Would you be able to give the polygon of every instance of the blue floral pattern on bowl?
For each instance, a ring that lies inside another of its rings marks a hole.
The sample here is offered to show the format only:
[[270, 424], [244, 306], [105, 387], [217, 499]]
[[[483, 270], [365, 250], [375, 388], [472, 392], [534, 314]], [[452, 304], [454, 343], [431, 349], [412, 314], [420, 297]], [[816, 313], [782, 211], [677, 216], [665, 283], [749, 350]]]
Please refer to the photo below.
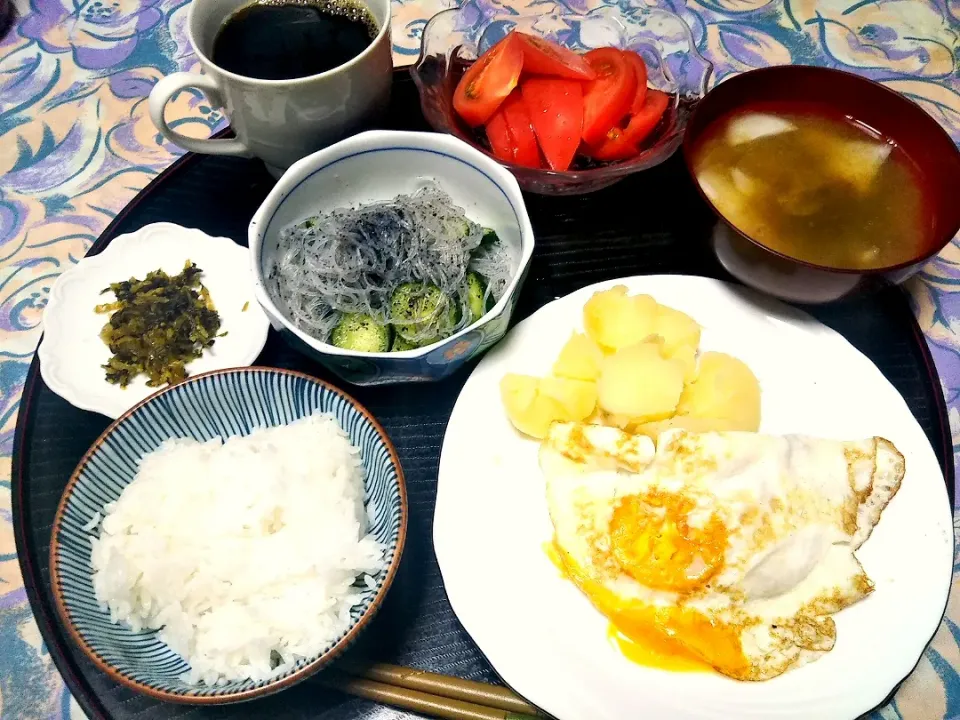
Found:
[[[349, 646], [378, 610], [397, 570], [405, 538], [407, 518], [406, 493], [401, 466], [395, 451], [384, 430], [364, 408], [343, 392], [307, 375], [283, 370], [255, 367], [202, 374], [153, 395], [112, 424], [85, 455], [69, 481], [60, 502], [54, 524], [50, 558], [51, 580], [57, 608], [72, 637], [97, 666], [118, 682], [163, 700], [200, 704], [234, 703], [274, 692], [302, 680], [328, 663]], [[350, 610], [351, 626], [321, 654], [298, 662], [286, 673], [264, 681], [237, 681], [215, 686], [187, 684], [180, 679], [190, 666], [156, 637], [156, 631], [137, 632], [111, 622], [109, 612], [96, 602], [92, 579], [90, 531], [84, 527], [134, 479], [141, 458], [169, 438], [186, 437], [200, 441], [248, 434], [257, 428], [285, 425], [314, 413], [331, 413], [360, 451], [364, 472], [364, 501], [370, 522], [369, 530], [386, 549], [384, 569], [374, 577], [374, 587], [356, 584], [362, 600]]]

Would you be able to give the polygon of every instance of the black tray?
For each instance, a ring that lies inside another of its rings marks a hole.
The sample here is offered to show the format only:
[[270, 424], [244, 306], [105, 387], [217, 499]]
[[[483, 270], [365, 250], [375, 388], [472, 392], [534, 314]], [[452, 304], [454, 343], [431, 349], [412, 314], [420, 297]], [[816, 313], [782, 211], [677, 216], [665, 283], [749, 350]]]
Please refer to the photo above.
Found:
[[[28, 374], [14, 442], [12, 494], [16, 543], [28, 597], [53, 660], [82, 708], [93, 718], [319, 718], [323, 719], [415, 717], [322, 689], [315, 678], [269, 698], [233, 706], [203, 707], [164, 704], [116, 685], [87, 661], [69, 640], [55, 615], [50, 591], [48, 557], [52, 519], [64, 485], [82, 454], [108, 424], [107, 418], [72, 407], [44, 386], [35, 357]], [[706, 240], [715, 218], [696, 194], [679, 154], [659, 167], [632, 177], [607, 190], [577, 198], [526, 197], [538, 247], [514, 320], [518, 320], [555, 298], [600, 280], [640, 274], [682, 273], [729, 279], [710, 253]], [[381, 421], [395, 443], [406, 474], [410, 503], [409, 532], [402, 565], [382, 610], [354, 652], [376, 659], [497, 683], [499, 679], [457, 621], [446, 598], [432, 546], [432, 524], [440, 449], [445, 426], [458, 394], [472, 367], [438, 384], [349, 389]], [[871, 359], [902, 394], [937, 452], [953, 502], [954, 472], [951, 435], [936, 370], [903, 291], [889, 287], [872, 296], [811, 310], [816, 317], [842, 334]], [[96, 255], [116, 236], [156, 221], [171, 221], [246, 244], [249, 217], [271, 188], [272, 180], [256, 161], [189, 154], [156, 179], [115, 219], [89, 252]], [[426, 130], [413, 85], [404, 72], [396, 76], [391, 128]], [[318, 365], [289, 350], [273, 332], [257, 364], [298, 369], [340, 384]]]

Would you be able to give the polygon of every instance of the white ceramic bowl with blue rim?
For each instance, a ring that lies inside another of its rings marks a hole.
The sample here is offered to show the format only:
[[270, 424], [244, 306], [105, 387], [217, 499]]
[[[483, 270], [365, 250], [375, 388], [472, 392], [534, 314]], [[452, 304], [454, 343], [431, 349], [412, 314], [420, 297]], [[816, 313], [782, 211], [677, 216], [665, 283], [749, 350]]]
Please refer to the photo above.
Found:
[[[533, 232], [518, 183], [512, 174], [496, 161], [454, 137], [438, 133], [370, 131], [352, 137], [302, 159], [288, 169], [254, 215], [248, 229], [256, 296], [272, 324], [292, 346], [323, 364], [346, 381], [361, 385], [443, 379], [499, 341], [506, 331], [534, 250]], [[325, 210], [387, 200], [416, 191], [432, 180], [438, 182], [470, 219], [493, 230], [512, 249], [516, 264], [513, 278], [494, 307], [481, 319], [444, 340], [416, 350], [381, 353], [363, 353], [341, 349], [309, 335], [289, 320], [268, 291], [263, 279], [276, 254], [279, 230]]]
[[[161, 700], [194, 704], [219, 704], [242, 701], [273, 693], [304, 679], [340, 655], [376, 614], [397, 571], [406, 535], [407, 501], [402, 470], [395, 449], [383, 429], [367, 410], [344, 392], [305, 374], [270, 368], [251, 367], [217, 371], [193, 377], [148, 397], [109, 426], [80, 461], [65, 489], [54, 520], [50, 553], [51, 582], [56, 607], [71, 636], [94, 663], [117, 682]], [[156, 631], [133, 632], [128, 627], [112, 623], [107, 610], [98, 607], [92, 583], [90, 531], [83, 529], [108, 502], [115, 501], [135, 476], [139, 460], [169, 438], [184, 437], [200, 440], [249, 434], [255, 428], [288, 424], [316, 412], [331, 413], [359, 449], [364, 469], [364, 501], [371, 521], [370, 530], [385, 549], [385, 568], [375, 577], [374, 588], [358, 583], [362, 601], [351, 610], [351, 624], [344, 634], [317, 656], [300, 661], [284, 675], [261, 682], [237, 681], [218, 686], [188, 685], [180, 679], [190, 666], [156, 637]]]

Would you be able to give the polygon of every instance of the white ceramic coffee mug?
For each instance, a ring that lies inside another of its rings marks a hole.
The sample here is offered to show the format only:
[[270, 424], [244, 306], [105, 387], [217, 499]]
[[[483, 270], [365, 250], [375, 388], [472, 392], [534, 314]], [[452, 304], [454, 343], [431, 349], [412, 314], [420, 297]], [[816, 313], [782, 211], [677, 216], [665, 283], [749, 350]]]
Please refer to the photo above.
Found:
[[[205, 74], [175, 73], [159, 81], [149, 96], [150, 116], [160, 132], [173, 143], [193, 152], [260, 157], [274, 174], [279, 174], [299, 159], [360, 129], [385, 109], [389, 101], [392, 78], [392, 49], [390, 33], [390, 0], [362, 0], [371, 12], [379, 28], [378, 34], [364, 51], [345, 64], [324, 73], [291, 80], [263, 80], [237, 75], [215, 65], [211, 60], [214, 41], [224, 22], [239, 9], [250, 4], [253, 0], [195, 0], [191, 5], [188, 18], [188, 35]], [[224, 108], [237, 139], [199, 139], [186, 137], [169, 126], [163, 117], [166, 104], [176, 93], [189, 88], [199, 89], [208, 97], [212, 105]]]

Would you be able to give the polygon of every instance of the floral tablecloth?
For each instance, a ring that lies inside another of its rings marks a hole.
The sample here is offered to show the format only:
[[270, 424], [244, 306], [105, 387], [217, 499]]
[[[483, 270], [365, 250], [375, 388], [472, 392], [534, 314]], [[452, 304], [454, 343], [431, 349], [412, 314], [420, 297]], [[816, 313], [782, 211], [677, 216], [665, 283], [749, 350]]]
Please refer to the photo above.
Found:
[[[10, 475], [13, 434], [22, 386], [41, 331], [41, 315], [50, 288], [57, 275], [79, 259], [118, 211], [151, 179], [169, 165], [182, 151], [161, 139], [146, 113], [147, 95], [161, 76], [179, 70], [199, 70], [184, 32], [189, 0], [13, 0], [19, 17], [0, 45], [0, 720], [82, 717], [46, 652], [31, 616], [17, 562], [11, 524]], [[960, 0], [647, 0], [680, 14], [689, 24], [701, 52], [716, 65], [714, 83], [733, 73], [771, 64], [825, 64], [862, 73], [904, 93], [924, 107], [960, 142]], [[960, 447], [960, 247], [955, 240], [911, 285], [918, 319], [933, 352], [948, 402], [956, 452]], [[946, 619], [919, 666], [891, 704], [874, 716], [923, 720], [960, 717], [960, 593], [953, 592]], [[432, 14], [453, 4], [453, 0], [394, 0], [394, 48], [396, 64], [408, 64], [417, 56], [421, 29]], [[173, 128], [203, 137], [223, 126], [225, 118], [200, 95], [184, 91], [167, 111]], [[559, 4], [582, 13], [607, 0], [466, 0], [476, 20], [512, 8], [529, 12], [548, 12]], [[644, 0], [616, 0], [626, 5]]]

